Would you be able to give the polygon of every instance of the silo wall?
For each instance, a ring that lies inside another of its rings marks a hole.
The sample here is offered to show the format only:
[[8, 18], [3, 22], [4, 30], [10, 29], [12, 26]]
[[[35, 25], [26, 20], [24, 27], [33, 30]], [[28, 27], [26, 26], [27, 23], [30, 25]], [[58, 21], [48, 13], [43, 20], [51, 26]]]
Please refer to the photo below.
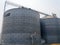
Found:
[[42, 39], [44, 39], [46, 41], [44, 42], [49, 44], [54, 43], [60, 43], [60, 18], [45, 18], [47, 19], [42, 19], [40, 20], [41, 28], [41, 33]]
[[11, 9], [5, 12], [4, 15], [3, 22], [2, 35], [2, 45], [33, 45], [31, 44], [36, 45], [40, 45], [40, 21], [39, 23], [40, 19], [39, 21], [40, 17], [39, 12], [29, 9], [25, 8], [13, 8], [15, 9]]

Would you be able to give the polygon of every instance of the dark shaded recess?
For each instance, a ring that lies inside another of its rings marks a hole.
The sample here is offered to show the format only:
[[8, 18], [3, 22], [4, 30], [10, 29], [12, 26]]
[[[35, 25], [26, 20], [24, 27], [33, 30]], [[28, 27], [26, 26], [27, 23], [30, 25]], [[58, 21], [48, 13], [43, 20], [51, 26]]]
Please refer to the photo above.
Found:
[[10, 16], [10, 13], [6, 13], [8, 14], [4, 15], [4, 17]]

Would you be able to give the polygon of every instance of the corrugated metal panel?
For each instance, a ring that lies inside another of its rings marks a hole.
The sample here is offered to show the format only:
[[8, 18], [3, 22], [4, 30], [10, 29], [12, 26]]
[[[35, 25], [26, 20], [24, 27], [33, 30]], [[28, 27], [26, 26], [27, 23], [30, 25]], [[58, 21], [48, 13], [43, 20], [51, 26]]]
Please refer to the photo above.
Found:
[[[5, 12], [4, 17], [3, 25], [2, 36], [2, 41], [3, 39], [2, 43], [9, 44], [7, 43], [14, 44], [25, 44], [23, 45], [30, 44], [31, 45], [32, 44], [32, 40], [31, 37], [32, 39], [31, 35], [32, 35], [36, 32], [37, 35], [34, 35], [34, 39], [35, 37], [34, 42], [34, 43], [38, 45], [40, 44], [40, 27], [39, 23], [40, 25], [39, 20], [40, 22], [39, 18], [40, 20], [39, 13], [33, 10], [22, 8], [18, 8], [16, 9], [12, 9]], [[10, 14], [9, 15], [9, 13], [10, 13]]]
[[47, 19], [48, 18], [44, 19], [41, 19], [41, 26], [42, 38], [45, 39], [46, 43], [60, 43], [60, 26], [59, 22], [60, 24], [60, 19], [56, 18], [51, 18]]

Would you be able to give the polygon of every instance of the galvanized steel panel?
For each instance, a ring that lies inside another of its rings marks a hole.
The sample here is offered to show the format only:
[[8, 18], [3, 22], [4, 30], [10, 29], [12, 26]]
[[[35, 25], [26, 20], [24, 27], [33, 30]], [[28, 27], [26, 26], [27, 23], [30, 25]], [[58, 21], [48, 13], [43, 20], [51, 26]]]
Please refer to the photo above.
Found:
[[[2, 36], [2, 41], [3, 39], [2, 43], [7, 45], [8, 44], [12, 44], [10, 45], [14, 44], [17, 45], [15, 44], [19, 45], [17, 44], [28, 45], [28, 44], [31, 45], [32, 44], [32, 40], [31, 37], [32, 39], [31, 34], [32, 36], [35, 32], [37, 33], [33, 36], [34, 38], [33, 37], [34, 44], [39, 45], [40, 45], [40, 21], [39, 23], [40, 19], [39, 21], [40, 18], [39, 13], [36, 11], [30, 9], [24, 8], [15, 8], [17, 9], [12, 9], [5, 12], [4, 17], [3, 23]], [[37, 35], [36, 36], [36, 34], [37, 34]]]
[[41, 34], [43, 39], [47, 42], [45, 43], [60, 43], [60, 19], [58, 18], [47, 18], [45, 19], [41, 19], [40, 22], [41, 26], [41, 30], [42, 34]]

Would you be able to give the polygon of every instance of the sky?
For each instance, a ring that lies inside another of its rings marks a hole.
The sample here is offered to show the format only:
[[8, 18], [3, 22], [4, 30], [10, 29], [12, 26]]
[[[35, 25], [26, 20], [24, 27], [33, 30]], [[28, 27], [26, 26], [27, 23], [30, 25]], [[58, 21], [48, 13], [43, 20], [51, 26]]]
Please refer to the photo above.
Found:
[[[7, 0], [16, 4], [18, 4], [22, 6], [36, 10], [42, 12], [52, 15], [52, 13], [53, 13], [57, 14], [57, 17], [60, 17], [60, 0]], [[2, 23], [3, 25], [2, 21], [3, 23], [3, 17], [4, 9], [4, 5], [6, 0], [0, 0], [0, 34], [2, 29]], [[5, 9], [8, 9], [12, 7], [15, 7], [10, 5], [9, 5], [5, 6], [8, 7]], [[42, 18], [42, 15], [41, 16]]]

